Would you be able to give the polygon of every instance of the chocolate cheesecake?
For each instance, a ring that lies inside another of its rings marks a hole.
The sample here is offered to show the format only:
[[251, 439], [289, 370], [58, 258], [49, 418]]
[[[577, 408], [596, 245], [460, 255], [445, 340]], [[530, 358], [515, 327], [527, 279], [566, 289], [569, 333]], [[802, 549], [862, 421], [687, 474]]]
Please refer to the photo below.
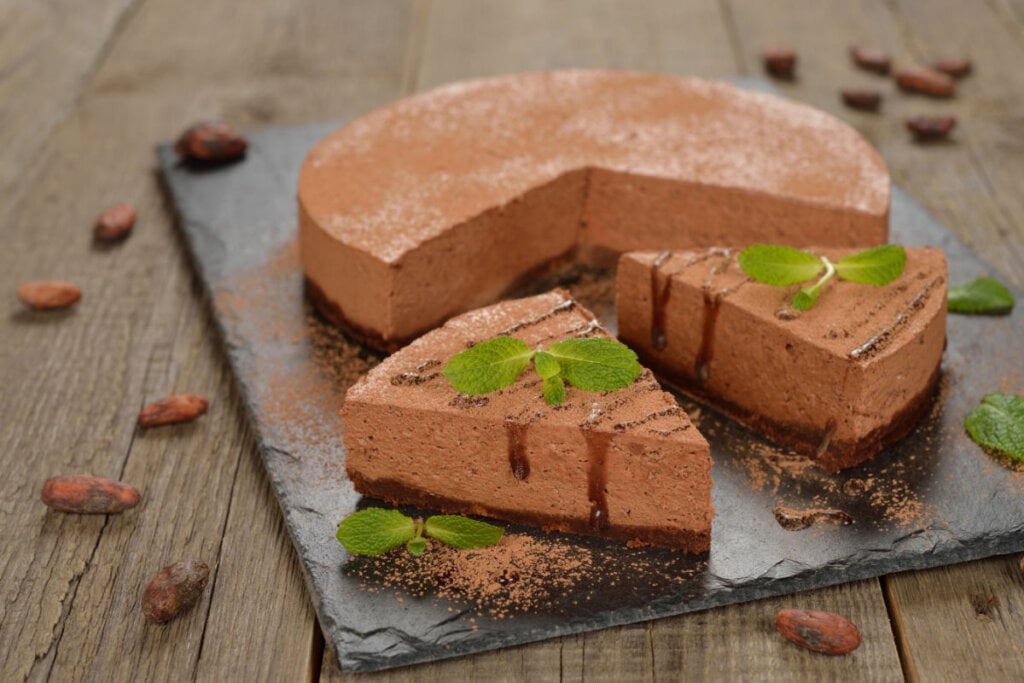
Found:
[[609, 336], [588, 311], [559, 289], [539, 296], [507, 301], [457, 316], [386, 359], [348, 390], [343, 410], [346, 471], [360, 493], [389, 501], [456, 513], [475, 514], [557, 530], [665, 546], [699, 554], [709, 549], [712, 514], [710, 447], [672, 398], [646, 369], [629, 387], [612, 392], [594, 393], [567, 386], [563, 404], [554, 408], [543, 399], [540, 376], [528, 369], [510, 387], [475, 397], [458, 393], [442, 373], [451, 357], [473, 345], [503, 334], [519, 338], [532, 348], [574, 337]]
[[792, 245], [869, 246], [886, 242], [889, 205], [889, 177], [881, 158], [856, 130], [824, 112], [770, 95], [717, 82], [654, 74], [611, 71], [566, 71], [523, 74], [459, 83], [399, 101], [361, 117], [326, 137], [311, 150], [300, 172], [298, 191], [301, 254], [309, 293], [323, 313], [359, 339], [390, 351], [453, 315], [495, 301], [533, 272], [565, 262], [612, 263], [620, 251], [776, 242]]
[[[779, 442], [815, 458], [822, 467], [831, 471], [852, 467], [874, 456], [883, 446], [904, 436], [928, 408], [937, 382], [945, 340], [947, 272], [944, 254], [937, 248], [908, 249], [903, 275], [883, 287], [831, 281], [813, 309], [796, 312], [788, 305], [799, 286], [775, 287], [753, 281], [742, 271], [733, 252], [727, 249], [623, 254], [618, 264], [616, 306], [620, 336], [658, 376]], [[813, 251], [835, 261], [852, 250], [821, 249]]]

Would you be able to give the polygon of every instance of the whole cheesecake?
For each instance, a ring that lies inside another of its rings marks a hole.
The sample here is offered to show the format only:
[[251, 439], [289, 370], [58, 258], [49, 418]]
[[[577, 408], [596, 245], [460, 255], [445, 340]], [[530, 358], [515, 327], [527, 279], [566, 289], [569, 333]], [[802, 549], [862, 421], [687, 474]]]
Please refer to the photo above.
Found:
[[620, 251], [772, 242], [800, 246], [866, 247], [887, 241], [890, 178], [880, 157], [855, 130], [824, 112], [768, 95], [717, 82], [663, 75], [612, 71], [564, 71], [523, 74], [459, 83], [399, 101], [360, 118], [329, 135], [311, 150], [301, 170], [298, 191], [301, 254], [309, 292], [322, 312], [360, 340], [391, 351], [453, 315], [495, 301], [530, 274], [565, 262], [611, 263]]
[[627, 388], [596, 394], [567, 386], [564, 403], [556, 408], [545, 403], [538, 374], [529, 368], [510, 386], [486, 395], [470, 396], [458, 393], [442, 373], [450, 358], [472, 345], [503, 334], [519, 338], [532, 348], [574, 337], [609, 336], [592, 314], [559, 289], [543, 295], [504, 302], [458, 316], [391, 355], [348, 390], [343, 410], [346, 471], [358, 492], [393, 502], [452, 512], [481, 515], [558, 530], [657, 545], [698, 553], [709, 549], [712, 516], [710, 451], [707, 443], [672, 398], [646, 370]]
[[[753, 281], [742, 270], [729, 249], [623, 254], [618, 267], [616, 307], [620, 337], [662, 378], [777, 441], [815, 458], [822, 467], [831, 471], [852, 467], [872, 457], [885, 445], [904, 436], [931, 405], [945, 343], [947, 271], [943, 251], [932, 248], [908, 249], [904, 273], [884, 287], [838, 281], [830, 282], [815, 305], [808, 311], [795, 311], [788, 305], [799, 286], [775, 287]], [[852, 250], [812, 249], [835, 262]]]

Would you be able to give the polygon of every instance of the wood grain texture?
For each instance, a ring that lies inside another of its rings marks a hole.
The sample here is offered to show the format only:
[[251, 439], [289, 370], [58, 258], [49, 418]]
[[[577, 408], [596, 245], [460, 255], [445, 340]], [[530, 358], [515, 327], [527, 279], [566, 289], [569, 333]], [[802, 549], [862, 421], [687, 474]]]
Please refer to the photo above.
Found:
[[[230, 8], [218, 3], [153, 1], [139, 8], [117, 34], [70, 115], [39, 147], [37, 169], [22, 181], [22, 200], [5, 223], [0, 286], [10, 293], [18, 282], [57, 272], [83, 287], [83, 301], [71, 311], [47, 316], [22, 311], [11, 301], [0, 322], [5, 397], [0, 400], [0, 445], [6, 477], [0, 483], [8, 542], [0, 545], [0, 680], [159, 680], [311, 677], [319, 665], [311, 608], [281, 516], [263, 475], [199, 288], [154, 175], [153, 147], [198, 117], [223, 116], [242, 126], [352, 116], [399, 94], [409, 29], [406, 3], [317, 6], [269, 1]], [[42, 480], [62, 471], [81, 471], [126, 479], [142, 489], [145, 501], [131, 513], [111, 518], [77, 518], [49, 512], [37, 501]], [[142, 585], [163, 565], [186, 556], [198, 556], [211, 563], [211, 583], [197, 607], [166, 627], [145, 624], [137, 606]], [[135, 433], [135, 416], [144, 403], [176, 391], [202, 392], [211, 398], [211, 412], [192, 425]], [[97, 213], [114, 201], [130, 201], [140, 209], [136, 231], [126, 243], [105, 250], [91, 247], [91, 225]]]
[[19, 182], [27, 168], [34, 165], [38, 151], [54, 129], [71, 111], [97, 63], [102, 57], [117, 28], [129, 15], [139, 0], [98, 0], [89, 4], [88, 11], [82, 11], [81, 5], [73, 0], [42, 0], [31, 2], [20, 0], [0, 0], [0, 142], [0, 215], [0, 220], [14, 202], [16, 191], [24, 189], [27, 184]]

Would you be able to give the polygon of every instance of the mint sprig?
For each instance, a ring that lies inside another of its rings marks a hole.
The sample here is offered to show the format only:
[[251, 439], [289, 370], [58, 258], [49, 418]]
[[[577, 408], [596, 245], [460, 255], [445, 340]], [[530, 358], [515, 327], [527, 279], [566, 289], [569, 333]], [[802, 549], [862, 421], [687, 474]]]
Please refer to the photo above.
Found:
[[947, 296], [947, 307], [950, 312], [972, 314], [1005, 315], [1011, 312], [1015, 304], [1014, 298], [1007, 288], [997, 280], [987, 277], [979, 277], [969, 281], [949, 288]]
[[408, 552], [416, 556], [422, 555], [427, 547], [426, 536], [460, 549], [482, 548], [498, 543], [505, 531], [500, 527], [457, 515], [436, 515], [427, 518], [425, 522], [407, 516], [398, 511], [379, 508], [366, 508], [350, 515], [341, 522], [336, 535], [337, 539], [350, 553], [360, 555], [381, 555], [405, 543]]
[[976, 443], [1006, 456], [1016, 463], [1024, 463], [1024, 397], [1016, 395], [1009, 395], [998, 393], [991, 393], [984, 396], [980, 404], [973, 408], [965, 418], [964, 425], [967, 432]]
[[816, 282], [800, 289], [793, 298], [792, 307], [798, 310], [808, 310], [814, 305], [826, 283], [835, 276], [847, 281], [878, 286], [886, 284], [899, 277], [905, 267], [906, 255], [904, 248], [898, 245], [884, 245], [868, 249], [843, 258], [833, 264], [828, 258], [790, 247], [779, 245], [758, 244], [747, 248], [738, 255], [738, 262], [745, 273], [756, 281], [775, 286], [787, 286], [818, 278]]
[[548, 405], [559, 406], [564, 400], [565, 382], [585, 391], [597, 392], [612, 391], [628, 386], [639, 376], [642, 370], [635, 352], [616, 340], [604, 338], [573, 338], [554, 343], [545, 350], [539, 349], [531, 351], [523, 341], [507, 337], [497, 337], [474, 346], [454, 356], [445, 367], [444, 374], [456, 390], [469, 395], [489, 393], [512, 384], [532, 359], [536, 370], [543, 380], [543, 395]]

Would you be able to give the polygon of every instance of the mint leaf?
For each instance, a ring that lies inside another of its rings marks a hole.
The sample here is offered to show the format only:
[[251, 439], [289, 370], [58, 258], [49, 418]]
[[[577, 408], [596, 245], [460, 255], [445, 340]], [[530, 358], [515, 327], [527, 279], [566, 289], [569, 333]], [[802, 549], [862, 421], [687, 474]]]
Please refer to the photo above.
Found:
[[821, 290], [821, 285], [818, 284], [800, 289], [794, 297], [791, 303], [792, 307], [797, 310], [804, 311], [808, 310], [813, 307], [817, 300]]
[[980, 404], [971, 410], [965, 419], [964, 425], [971, 438], [981, 446], [1001, 453], [1018, 463], [1024, 463], [1024, 397], [997, 393], [991, 393], [984, 396]]
[[980, 277], [952, 287], [948, 291], [947, 307], [950, 312], [961, 313], [1003, 315], [1010, 313], [1014, 307], [1015, 301], [1012, 295], [1006, 287], [996, 280], [988, 277]]
[[638, 377], [642, 370], [635, 353], [628, 347], [615, 340], [595, 337], [579, 339], [572, 338], [551, 345], [548, 350], [557, 360], [562, 369], [562, 375], [566, 381], [578, 388], [588, 391], [612, 391], [629, 385]]
[[879, 286], [887, 284], [898, 277], [904, 270], [906, 259], [906, 253], [904, 247], [897, 245], [884, 245], [868, 249], [840, 259], [835, 265], [836, 272], [841, 279], [852, 282]]
[[407, 542], [406, 547], [409, 553], [415, 556], [421, 556], [427, 547], [427, 542], [425, 538], [421, 536], [416, 536]]
[[561, 373], [561, 368], [556, 358], [552, 354], [545, 351], [537, 351], [534, 357], [534, 361], [535, 367], [539, 375], [546, 380], [554, 377]]
[[505, 531], [500, 527], [457, 515], [436, 515], [427, 518], [424, 528], [427, 535], [454, 547], [461, 549], [479, 548], [497, 544]]
[[565, 391], [564, 381], [560, 375], [555, 376], [544, 379], [543, 388], [543, 394], [546, 402], [550, 405], [558, 407], [563, 403]]
[[533, 353], [523, 341], [510, 337], [498, 337], [478, 344], [454, 356], [445, 367], [444, 374], [457, 391], [471, 395], [488, 393], [512, 384], [529, 363]]
[[337, 533], [337, 539], [350, 553], [362, 555], [379, 555], [407, 542], [416, 535], [414, 520], [395, 510], [387, 510], [380, 508], [367, 508], [346, 517], [339, 526]]
[[824, 266], [822, 259], [810, 253], [790, 247], [778, 245], [757, 244], [744, 249], [738, 256], [738, 262], [745, 273], [757, 281], [776, 286], [785, 286], [807, 281], [818, 276]]

